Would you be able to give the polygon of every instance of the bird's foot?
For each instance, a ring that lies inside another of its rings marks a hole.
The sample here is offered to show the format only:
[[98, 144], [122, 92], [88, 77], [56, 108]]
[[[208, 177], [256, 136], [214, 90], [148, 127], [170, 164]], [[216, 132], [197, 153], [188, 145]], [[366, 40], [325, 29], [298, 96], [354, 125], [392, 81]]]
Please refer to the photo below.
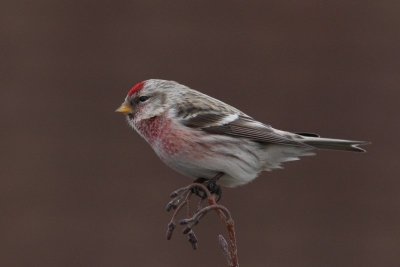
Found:
[[[217, 202], [221, 199], [222, 195], [222, 191], [221, 187], [217, 183], [218, 179], [224, 174], [222, 173], [218, 173], [214, 178], [210, 179], [203, 178], [199, 178], [194, 181], [194, 183], [198, 183], [203, 184], [206, 186], [210, 193], [216, 196], [216, 200]], [[194, 194], [198, 196], [203, 199], [207, 198], [207, 194], [200, 188], [195, 187], [191, 189], [193, 194]]]

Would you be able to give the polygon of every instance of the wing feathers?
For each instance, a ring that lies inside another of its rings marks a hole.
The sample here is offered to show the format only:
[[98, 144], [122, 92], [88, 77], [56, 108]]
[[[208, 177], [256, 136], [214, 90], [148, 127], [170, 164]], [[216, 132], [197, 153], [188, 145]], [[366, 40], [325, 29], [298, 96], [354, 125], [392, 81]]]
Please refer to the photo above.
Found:
[[224, 125], [229, 123], [237, 119], [239, 115], [233, 114], [229, 115], [212, 113], [200, 113], [190, 118], [182, 120], [183, 124], [189, 127], [196, 128], [206, 128], [212, 126], [220, 125]]
[[306, 147], [308, 146], [292, 139], [288, 136], [284, 136], [278, 133], [276, 133], [272, 127], [265, 125], [257, 121], [250, 117], [244, 115], [232, 114], [204, 113], [200, 113], [188, 119], [183, 119], [182, 123], [187, 126], [193, 128], [197, 128], [209, 133], [225, 135], [241, 138], [245, 138], [262, 143], [269, 143], [286, 145]]

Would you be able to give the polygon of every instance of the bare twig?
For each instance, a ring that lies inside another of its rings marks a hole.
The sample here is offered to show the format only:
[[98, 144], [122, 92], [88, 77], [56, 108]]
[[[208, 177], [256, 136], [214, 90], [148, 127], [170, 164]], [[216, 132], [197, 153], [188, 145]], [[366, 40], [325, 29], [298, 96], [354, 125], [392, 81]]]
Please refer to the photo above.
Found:
[[175, 210], [168, 225], [167, 232], [167, 240], [171, 239], [177, 224], [177, 217], [183, 207], [187, 206], [189, 211], [189, 204], [194, 191], [197, 190], [204, 193], [204, 197], [208, 199], [208, 204], [204, 204], [201, 198], [197, 206], [197, 209], [191, 217], [180, 220], [178, 224], [185, 226], [182, 233], [186, 235], [190, 244], [191, 244], [193, 249], [197, 249], [198, 241], [193, 229], [208, 212], [212, 210], [216, 211], [222, 221], [225, 225], [228, 233], [229, 242], [221, 235], [218, 236], [220, 246], [221, 246], [229, 267], [238, 267], [239, 265], [238, 260], [236, 238], [234, 222], [228, 209], [224, 206], [217, 204], [215, 196], [209, 191], [207, 187], [199, 183], [194, 183], [187, 186], [176, 190], [169, 196], [173, 199], [167, 204], [166, 209], [168, 211]]
[[195, 250], [197, 249], [197, 245], [198, 241], [196, 236], [193, 230], [192, 230], [188, 232], [187, 237], [188, 235], [188, 240], [191, 244], [193, 249]]

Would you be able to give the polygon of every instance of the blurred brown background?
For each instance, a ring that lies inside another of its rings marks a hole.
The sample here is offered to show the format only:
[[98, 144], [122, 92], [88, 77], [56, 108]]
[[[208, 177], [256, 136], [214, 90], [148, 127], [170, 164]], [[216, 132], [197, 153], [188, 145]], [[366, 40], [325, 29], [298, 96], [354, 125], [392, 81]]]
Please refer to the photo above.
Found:
[[373, 142], [366, 154], [321, 151], [318, 156], [287, 164], [285, 170], [266, 173], [250, 185], [224, 191], [223, 203], [231, 209], [237, 224], [241, 266], [386, 266], [400, 266], [400, 185], [398, 153], [400, 80], [399, 69], [399, 1], [120, 1], [6, 1], [0, 3], [1, 59], [1, 91], [0, 266], [226, 266], [215, 236], [224, 230], [215, 216], [211, 216], [198, 226], [199, 250], [194, 252], [178, 232], [172, 241], [166, 241], [164, 235], [169, 216], [164, 210], [170, 191], [191, 182], [163, 165], [144, 141], [128, 128], [124, 118], [114, 112], [132, 85], [144, 79], [159, 78], [176, 80], [234, 105], [256, 118], [281, 129], [317, 132], [325, 136], [369, 140]]

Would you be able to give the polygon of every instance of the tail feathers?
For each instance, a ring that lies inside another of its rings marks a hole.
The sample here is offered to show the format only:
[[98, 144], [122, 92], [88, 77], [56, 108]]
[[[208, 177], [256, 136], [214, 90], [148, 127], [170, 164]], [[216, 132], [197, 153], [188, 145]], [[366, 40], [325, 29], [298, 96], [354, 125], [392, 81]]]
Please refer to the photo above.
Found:
[[266, 153], [263, 154], [265, 158], [264, 159], [265, 163], [264, 170], [270, 171], [274, 169], [282, 169], [282, 163], [299, 160], [301, 156], [312, 156], [316, 154], [312, 150], [313, 148], [309, 146], [303, 147], [288, 146], [280, 145], [269, 145], [266, 149]]
[[370, 144], [369, 143], [371, 142], [359, 141], [348, 140], [336, 139], [328, 138], [312, 137], [304, 136], [304, 139], [300, 140], [304, 143], [313, 147], [321, 149], [340, 150], [345, 151], [362, 152], [366, 152], [366, 150], [358, 146]]

